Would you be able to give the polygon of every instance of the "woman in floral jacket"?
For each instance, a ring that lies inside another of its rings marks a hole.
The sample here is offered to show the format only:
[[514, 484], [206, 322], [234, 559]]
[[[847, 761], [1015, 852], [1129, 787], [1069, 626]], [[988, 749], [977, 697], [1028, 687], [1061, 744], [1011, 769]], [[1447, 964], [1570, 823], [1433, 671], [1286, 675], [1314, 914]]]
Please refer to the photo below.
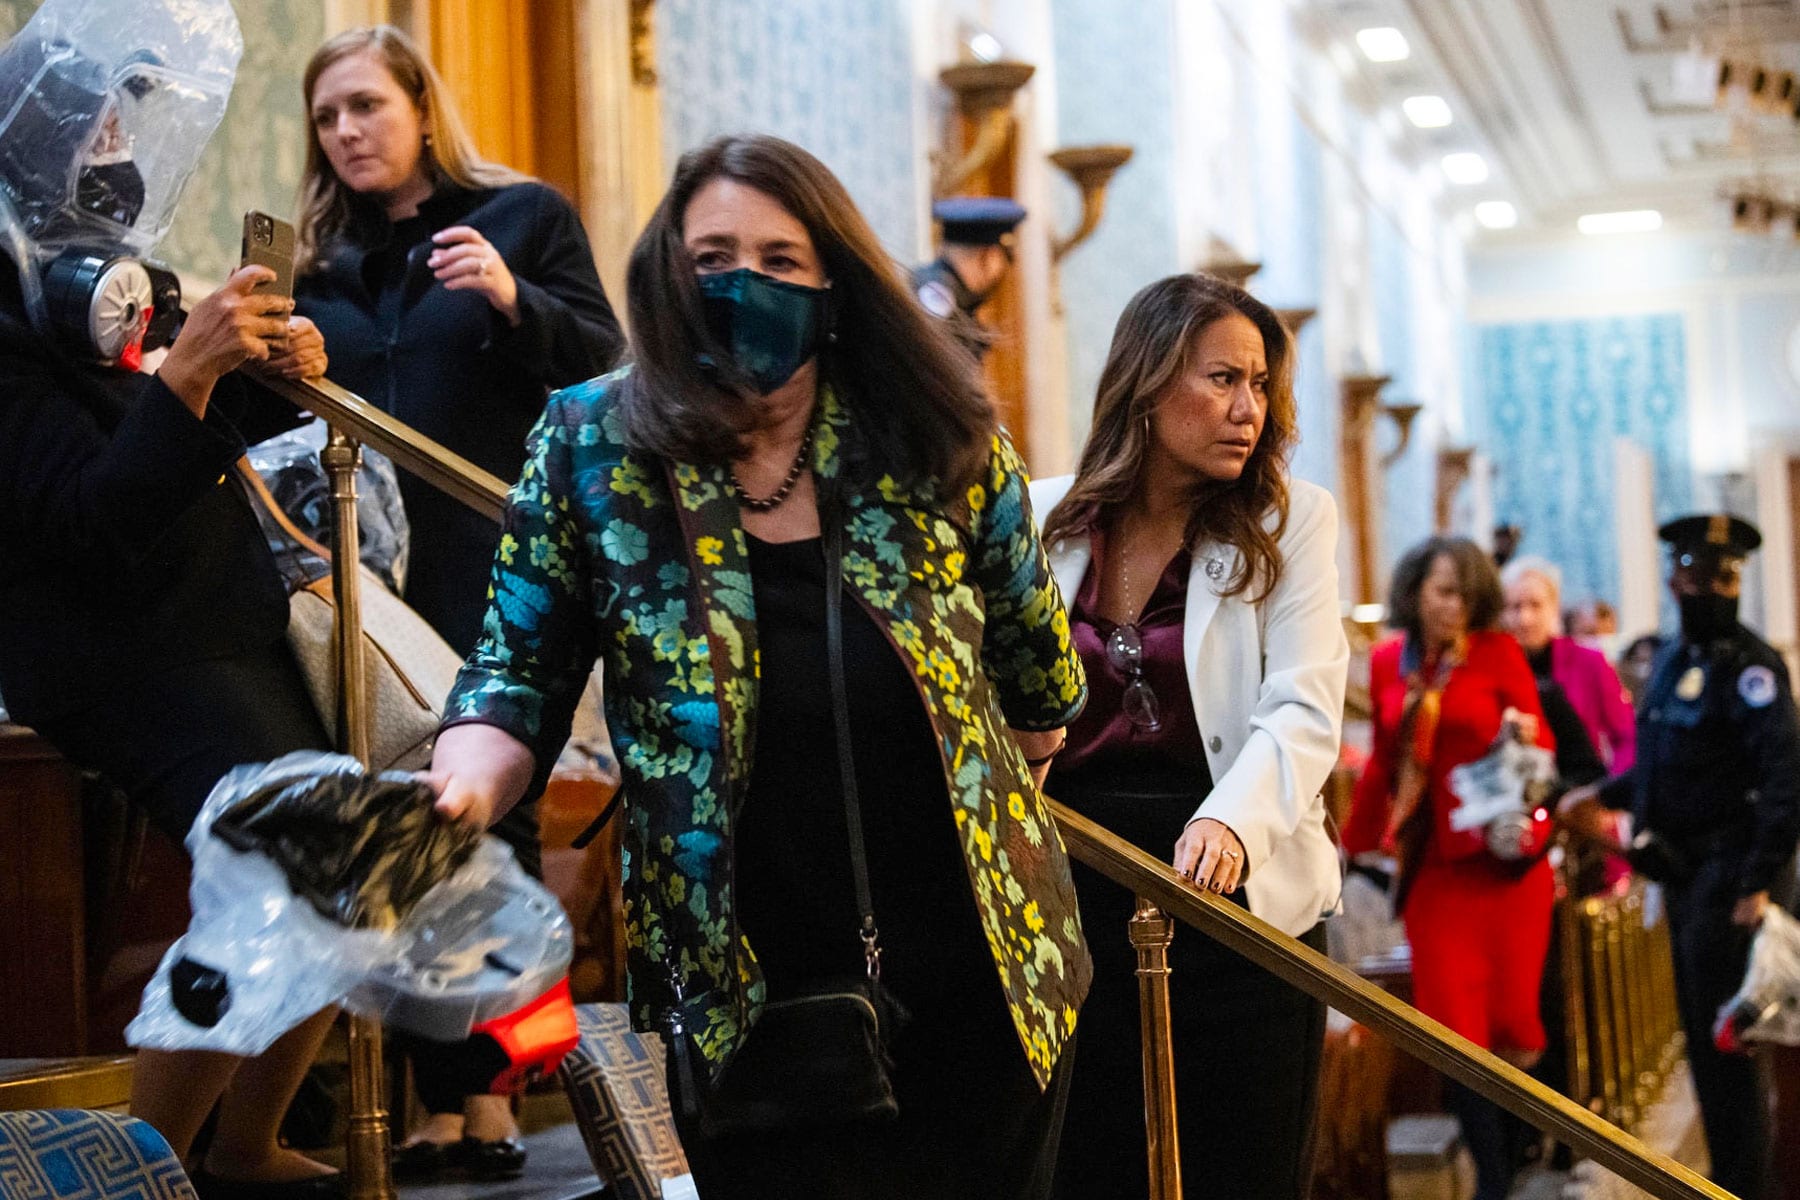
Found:
[[899, 1119], [850, 1130], [831, 1124], [749, 1137], [682, 1132], [704, 1196], [1044, 1196], [1055, 1157], [1069, 1045], [1090, 974], [1064, 848], [1036, 784], [1086, 692], [1062, 603], [1031, 518], [1025, 474], [964, 357], [914, 304], [841, 184], [807, 152], [771, 137], [724, 138], [687, 155], [633, 254], [627, 283], [636, 366], [552, 395], [511, 502], [491, 585], [486, 635], [459, 677], [433, 765], [443, 813], [489, 823], [537, 783], [561, 742], [591, 661], [603, 658], [607, 710], [624, 775], [631, 1002], [640, 1027], [663, 1028], [672, 1009], [696, 1053], [717, 1072], [756, 1031], [764, 1005], [863, 967], [825, 653], [825, 530], [841, 528], [850, 739], [887, 985], [913, 1016], [892, 1044]]

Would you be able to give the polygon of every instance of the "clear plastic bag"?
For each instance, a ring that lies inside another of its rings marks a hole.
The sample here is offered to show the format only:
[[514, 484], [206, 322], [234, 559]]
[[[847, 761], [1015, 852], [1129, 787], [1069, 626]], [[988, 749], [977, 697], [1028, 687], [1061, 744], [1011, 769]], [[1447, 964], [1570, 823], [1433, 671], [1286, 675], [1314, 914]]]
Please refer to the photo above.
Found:
[[566, 974], [573, 948], [573, 931], [553, 896], [523, 872], [504, 843], [484, 836], [471, 858], [431, 889], [389, 929], [353, 929], [331, 919], [294, 891], [281, 867], [261, 853], [234, 851], [212, 828], [221, 815], [248, 796], [272, 786], [341, 774], [362, 775], [360, 764], [345, 756], [300, 752], [267, 764], [246, 765], [227, 773], [213, 791], [187, 837], [193, 860], [190, 927], [164, 957], [125, 1036], [133, 1047], [165, 1050], [206, 1049], [241, 1055], [258, 1055], [289, 1030], [324, 1007], [337, 1004], [442, 1042], [465, 1038], [473, 1025], [514, 1011], [540, 996]]
[[[325, 421], [317, 420], [251, 447], [248, 458], [278, 504], [303, 532], [328, 546], [332, 520], [330, 484], [319, 458], [328, 433]], [[394, 465], [382, 454], [364, 446], [358, 477], [358, 517], [361, 561], [396, 595], [403, 593], [408, 560], [409, 526]], [[329, 575], [329, 566], [290, 538], [261, 507], [255, 506], [272, 550], [286, 574], [311, 579]]]
[[244, 43], [229, 0], [47, 0], [0, 52], [0, 226], [34, 312], [42, 306], [42, 291], [34, 266], [70, 246], [94, 247], [146, 256], [170, 228], [177, 203], [227, 105]]
[[1483, 758], [1451, 768], [1448, 782], [1459, 803], [1448, 815], [1449, 828], [1458, 831], [1485, 829], [1498, 820], [1529, 815], [1548, 798], [1557, 778], [1553, 752], [1521, 742], [1515, 728], [1508, 722]]
[[1714, 1038], [1727, 1051], [1740, 1048], [1742, 1043], [1766, 1043], [1800, 1047], [1800, 922], [1780, 907], [1771, 903], [1753, 941], [1746, 975], [1740, 991], [1721, 1008]]

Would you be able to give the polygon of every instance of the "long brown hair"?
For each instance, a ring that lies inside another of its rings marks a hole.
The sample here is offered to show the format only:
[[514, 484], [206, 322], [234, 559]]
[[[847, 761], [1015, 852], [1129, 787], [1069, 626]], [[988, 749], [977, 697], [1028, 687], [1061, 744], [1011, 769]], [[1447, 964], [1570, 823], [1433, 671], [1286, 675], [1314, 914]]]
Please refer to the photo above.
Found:
[[972, 361], [901, 285], [900, 274], [839, 180], [813, 154], [771, 135], [723, 136], [682, 156], [665, 195], [634, 246], [627, 272], [627, 302], [637, 367], [619, 399], [629, 445], [680, 462], [725, 462], [744, 453], [744, 437], [756, 418], [756, 393], [747, 383], [702, 364], [730, 364], [730, 355], [710, 334], [683, 229], [688, 204], [702, 187], [716, 179], [731, 179], [769, 195], [806, 228], [830, 286], [831, 338], [818, 352], [819, 373], [854, 413], [858, 444], [844, 448], [848, 478], [865, 485], [883, 473], [913, 485], [936, 481], [958, 496], [984, 467], [996, 421]]
[[1459, 591], [1464, 601], [1468, 632], [1491, 631], [1497, 624], [1505, 604], [1500, 578], [1490, 555], [1467, 537], [1435, 534], [1409, 549], [1395, 566], [1389, 590], [1386, 624], [1416, 640], [1424, 636], [1420, 599], [1426, 578], [1439, 558], [1448, 558], [1456, 571]]
[[1233, 313], [1249, 319], [1261, 331], [1268, 370], [1266, 418], [1262, 431], [1239, 479], [1227, 484], [1206, 482], [1195, 489], [1186, 536], [1190, 548], [1205, 539], [1233, 545], [1241, 559], [1223, 594], [1236, 595], [1254, 590], [1256, 600], [1265, 597], [1278, 583], [1285, 564], [1278, 543], [1287, 525], [1289, 501], [1287, 461], [1297, 437], [1293, 340], [1275, 312], [1238, 287], [1207, 275], [1182, 273], [1150, 284], [1133, 297], [1120, 316], [1097, 390], [1092, 426], [1071, 489], [1046, 517], [1044, 537], [1047, 544], [1103, 526], [1146, 485], [1145, 466], [1151, 441], [1149, 415], [1171, 386], [1187, 372], [1202, 330]]
[[421, 155], [429, 175], [469, 189], [499, 187], [529, 180], [528, 176], [480, 157], [452, 102], [446, 85], [414, 41], [391, 24], [352, 28], [327, 40], [311, 57], [303, 77], [307, 148], [297, 211], [296, 262], [302, 273], [315, 265], [319, 254], [359, 216], [373, 213], [372, 201], [353, 192], [339, 179], [322, 148], [312, 117], [312, 101], [319, 76], [332, 65], [355, 54], [368, 53], [381, 62], [420, 112], [426, 135]]

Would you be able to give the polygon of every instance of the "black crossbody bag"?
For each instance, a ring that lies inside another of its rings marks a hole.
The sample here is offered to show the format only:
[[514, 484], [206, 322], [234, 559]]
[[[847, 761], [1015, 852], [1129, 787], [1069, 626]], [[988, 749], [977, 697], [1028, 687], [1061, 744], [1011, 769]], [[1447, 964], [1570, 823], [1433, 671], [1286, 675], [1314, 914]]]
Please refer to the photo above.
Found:
[[677, 1016], [669, 1031], [683, 1115], [707, 1137], [892, 1121], [898, 1114], [889, 1049], [896, 1030], [908, 1019], [904, 1009], [881, 982], [881, 949], [871, 896], [850, 736], [842, 626], [842, 523], [834, 516], [826, 533], [826, 632], [831, 695], [865, 970], [817, 981], [792, 996], [765, 1004], [739, 1050], [713, 1080]]

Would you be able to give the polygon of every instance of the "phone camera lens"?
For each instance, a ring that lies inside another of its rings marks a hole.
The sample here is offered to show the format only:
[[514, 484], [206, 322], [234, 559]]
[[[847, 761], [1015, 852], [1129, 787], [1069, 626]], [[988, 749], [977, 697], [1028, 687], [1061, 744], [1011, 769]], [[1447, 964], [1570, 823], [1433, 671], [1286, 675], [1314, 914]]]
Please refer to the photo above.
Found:
[[271, 244], [273, 239], [273, 233], [272, 222], [266, 217], [258, 217], [253, 223], [253, 232], [259, 243], [266, 245]]

